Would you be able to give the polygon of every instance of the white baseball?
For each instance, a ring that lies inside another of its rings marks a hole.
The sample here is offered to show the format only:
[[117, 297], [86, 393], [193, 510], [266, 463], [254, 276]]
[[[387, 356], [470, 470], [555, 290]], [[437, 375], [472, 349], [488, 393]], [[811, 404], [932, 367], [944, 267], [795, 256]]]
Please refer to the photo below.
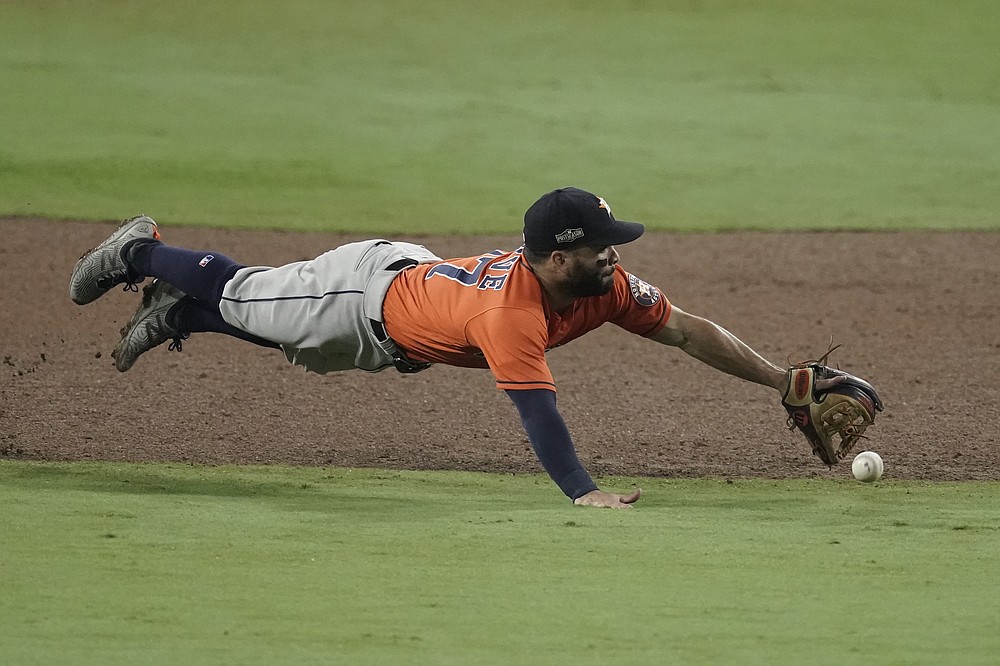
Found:
[[864, 482], [874, 482], [881, 478], [884, 470], [884, 464], [882, 459], [879, 454], [873, 451], [863, 451], [854, 458], [852, 465], [852, 473], [857, 480]]

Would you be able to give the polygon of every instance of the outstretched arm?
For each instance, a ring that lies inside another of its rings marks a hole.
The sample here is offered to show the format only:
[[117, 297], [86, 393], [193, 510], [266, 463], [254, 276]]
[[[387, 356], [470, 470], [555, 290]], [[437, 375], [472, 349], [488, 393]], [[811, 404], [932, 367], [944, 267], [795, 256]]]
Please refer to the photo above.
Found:
[[651, 338], [663, 344], [678, 347], [691, 356], [723, 372], [742, 379], [771, 387], [781, 392], [785, 391], [787, 384], [787, 372], [762, 357], [731, 333], [720, 326], [704, 318], [689, 314], [673, 306], [667, 325]]
[[527, 390], [507, 390], [506, 392], [517, 408], [525, 429], [539, 460], [552, 479], [575, 504], [616, 508], [627, 508], [639, 498], [640, 490], [627, 495], [620, 495], [601, 491], [579, 461], [569, 432], [556, 406], [556, 394], [552, 391], [540, 389]]

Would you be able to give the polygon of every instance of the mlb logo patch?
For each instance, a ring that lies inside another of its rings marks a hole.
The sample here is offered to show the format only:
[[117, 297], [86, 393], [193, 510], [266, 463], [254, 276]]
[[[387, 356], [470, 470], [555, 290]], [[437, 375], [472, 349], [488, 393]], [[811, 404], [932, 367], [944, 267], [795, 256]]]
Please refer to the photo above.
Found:
[[199, 266], [204, 268], [214, 259], [214, 255], [209, 254], [202, 258], [199, 262]]

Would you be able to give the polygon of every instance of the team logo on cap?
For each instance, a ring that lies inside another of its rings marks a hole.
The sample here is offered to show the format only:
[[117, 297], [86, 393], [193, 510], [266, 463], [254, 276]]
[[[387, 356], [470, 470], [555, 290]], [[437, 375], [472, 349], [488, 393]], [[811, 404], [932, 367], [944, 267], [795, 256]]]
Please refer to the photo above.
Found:
[[599, 202], [598, 208], [605, 209], [609, 216], [612, 217], [612, 214], [610, 206], [603, 198], [598, 196], [597, 198]]
[[584, 232], [582, 228], [576, 228], [572, 229], [567, 229], [560, 233], [555, 235], [555, 239], [557, 243], [569, 243], [584, 236]]
[[659, 300], [661, 295], [658, 289], [633, 275], [629, 274], [629, 284], [631, 293], [636, 302], [643, 306], [649, 307], [655, 305]]

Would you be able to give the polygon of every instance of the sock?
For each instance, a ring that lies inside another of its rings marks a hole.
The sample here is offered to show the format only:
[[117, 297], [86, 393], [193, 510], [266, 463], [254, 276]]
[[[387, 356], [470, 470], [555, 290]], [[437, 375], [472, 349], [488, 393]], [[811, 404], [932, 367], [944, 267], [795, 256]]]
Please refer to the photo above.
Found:
[[184, 334], [203, 332], [212, 332], [221, 333], [247, 341], [260, 346], [272, 348], [281, 348], [278, 344], [246, 332], [226, 322], [223, 318], [217, 307], [193, 298], [183, 299], [180, 306], [174, 315], [171, 324], [175, 329]]
[[158, 241], [143, 241], [134, 242], [123, 251], [130, 272], [136, 275], [162, 279], [194, 298], [217, 307], [221, 299], [225, 284], [244, 266], [221, 254], [205, 251], [198, 251], [165, 245]]

